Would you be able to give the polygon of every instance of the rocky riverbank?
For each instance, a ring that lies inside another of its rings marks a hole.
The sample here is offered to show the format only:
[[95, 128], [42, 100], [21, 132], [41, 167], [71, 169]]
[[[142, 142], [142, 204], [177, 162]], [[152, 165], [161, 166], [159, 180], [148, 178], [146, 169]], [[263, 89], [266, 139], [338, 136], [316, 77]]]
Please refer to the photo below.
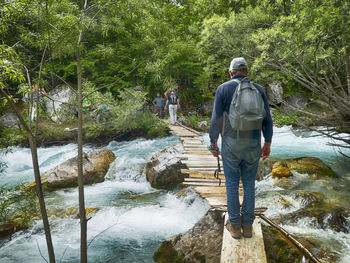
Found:
[[[29, 185], [23, 186], [16, 191], [20, 194], [13, 193], [17, 202], [12, 205], [24, 206], [25, 212], [17, 212], [9, 203], [9, 207], [1, 207], [4, 209], [8, 209], [10, 214], [0, 224], [0, 237], [10, 235], [20, 230], [25, 229], [30, 225], [33, 220], [40, 218], [40, 214], [35, 200], [35, 181]], [[85, 185], [93, 184], [103, 182], [111, 164], [116, 158], [112, 151], [105, 149], [98, 149], [83, 154], [83, 173]], [[77, 186], [78, 181], [77, 180], [78, 175], [77, 170], [77, 157], [74, 157], [60, 164], [44, 173], [41, 177], [43, 189], [49, 191], [53, 191]], [[53, 216], [65, 218], [66, 217], [77, 215], [77, 209], [73, 207], [64, 211], [58, 210], [52, 211], [48, 211], [49, 216]], [[96, 212], [96, 209], [88, 208], [87, 210], [87, 214], [92, 214]]]
[[[311, 219], [315, 218], [321, 229], [331, 229], [337, 232], [349, 233], [350, 225], [347, 210], [341, 207], [336, 203], [331, 204], [321, 192], [297, 189], [300, 174], [306, 176], [316, 185], [332, 180], [337, 180], [338, 177], [332, 169], [318, 158], [312, 157], [301, 157], [282, 160], [273, 158], [260, 162], [257, 177], [257, 181], [272, 180], [274, 187], [286, 190], [292, 193], [294, 201], [279, 192], [270, 192], [270, 196], [278, 196], [278, 203], [283, 205], [286, 210], [294, 206], [294, 202], [301, 204], [301, 208], [282, 217], [272, 218], [275, 222], [282, 225], [300, 220]], [[153, 257], [156, 262], [220, 262], [220, 256], [223, 228], [223, 218], [222, 211], [210, 210], [192, 229], [164, 241]], [[154, 187], [163, 187], [167, 185], [173, 186], [181, 181], [179, 160], [174, 157], [182, 152], [174, 148], [164, 149], [154, 155], [146, 165], [146, 174], [148, 179]], [[300, 262], [303, 256], [298, 249], [271, 227], [264, 225], [263, 229], [265, 248], [269, 263], [278, 262]], [[303, 237], [299, 237], [308, 249], [313, 249], [314, 240]], [[322, 259], [326, 259], [326, 253], [321, 252], [317, 255]]]

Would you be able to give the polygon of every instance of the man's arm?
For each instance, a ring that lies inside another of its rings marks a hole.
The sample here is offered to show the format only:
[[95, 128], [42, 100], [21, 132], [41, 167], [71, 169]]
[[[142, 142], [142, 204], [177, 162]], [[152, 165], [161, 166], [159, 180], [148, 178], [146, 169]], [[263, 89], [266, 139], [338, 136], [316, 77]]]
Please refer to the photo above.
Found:
[[216, 143], [218, 139], [220, 131], [221, 131], [222, 127], [222, 118], [224, 110], [223, 95], [222, 89], [219, 87], [216, 92], [214, 104], [213, 109], [211, 122], [209, 134], [211, 143]]
[[223, 93], [222, 88], [219, 87], [216, 92], [215, 98], [212, 115], [211, 123], [209, 133], [210, 139], [210, 143], [209, 150], [212, 154], [214, 157], [218, 157], [220, 153], [217, 145], [217, 141], [221, 130], [222, 128], [222, 118], [224, 110], [223, 96], [222, 91]]
[[269, 105], [267, 99], [266, 95], [262, 90], [262, 95], [264, 102], [264, 104], [266, 115], [263, 121], [262, 128], [262, 130], [265, 142], [262, 148], [261, 152], [261, 156], [263, 159], [264, 160], [270, 155], [271, 149], [271, 145], [273, 133], [273, 123], [270, 111]]

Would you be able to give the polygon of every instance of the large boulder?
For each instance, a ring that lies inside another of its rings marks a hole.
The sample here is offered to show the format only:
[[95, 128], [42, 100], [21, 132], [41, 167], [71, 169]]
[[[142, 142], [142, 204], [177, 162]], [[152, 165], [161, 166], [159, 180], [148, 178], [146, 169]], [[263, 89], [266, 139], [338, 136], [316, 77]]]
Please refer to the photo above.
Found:
[[288, 111], [289, 110], [291, 109], [293, 111], [294, 108], [301, 110], [305, 109], [308, 104], [308, 99], [300, 93], [298, 92], [296, 92], [296, 93], [287, 98], [286, 105], [285, 105]]
[[60, 122], [64, 121], [76, 112], [74, 105], [73, 107], [76, 96], [76, 92], [70, 87], [65, 85], [61, 85], [52, 90], [47, 94], [48, 98], [48, 100], [46, 103], [46, 109], [50, 116], [53, 121], [60, 121]]
[[154, 253], [153, 259], [157, 262], [168, 262], [166, 263], [185, 262], [200, 263], [204, 262], [209, 263], [219, 263], [220, 261], [222, 243], [222, 239], [224, 223], [223, 212], [216, 210], [209, 210], [205, 216], [200, 221], [195, 224], [193, 228], [170, 239], [163, 242], [159, 249]]
[[[101, 149], [95, 150], [83, 154], [83, 166], [84, 184], [92, 184], [96, 183], [103, 182], [106, 174], [109, 169], [110, 165], [116, 158], [113, 152], [107, 149]], [[77, 160], [77, 156], [64, 162], [44, 173], [41, 177], [42, 182], [44, 189], [49, 190], [55, 190], [70, 187], [74, 187], [78, 185], [78, 181], [77, 179], [78, 175]], [[35, 183], [32, 183], [31, 186], [35, 185]]]
[[274, 105], [278, 105], [282, 103], [283, 99], [283, 87], [282, 87], [280, 82], [276, 81], [274, 81], [274, 82], [268, 85], [267, 88], [267, 96], [269, 104]]
[[6, 113], [0, 117], [0, 125], [6, 128], [15, 129], [19, 129], [20, 127], [20, 123], [19, 119], [15, 113]]
[[333, 170], [319, 159], [320, 158], [312, 157], [300, 157], [302, 158], [298, 158], [286, 160], [287, 165], [291, 172], [295, 172], [304, 174], [306, 173], [310, 175], [324, 176], [333, 177], [337, 177], [337, 176]]
[[190, 126], [191, 124], [191, 122], [187, 119], [184, 117], [178, 116], [177, 118], [177, 122], [181, 124], [186, 126]]
[[182, 153], [184, 148], [180, 145], [166, 147], [159, 152], [152, 156], [150, 160], [147, 162], [145, 171], [147, 179], [151, 184], [155, 188], [161, 188], [166, 189], [175, 186], [179, 183], [183, 181], [185, 175], [181, 174], [181, 169], [186, 168], [186, 166], [181, 163], [181, 159], [176, 156]]
[[292, 176], [293, 172], [296, 172], [302, 174], [307, 174], [313, 177], [313, 178], [321, 176], [338, 177], [333, 170], [318, 158], [314, 157], [299, 157], [301, 158], [289, 159], [285, 159], [287, 160], [277, 162], [273, 164], [272, 175], [273, 177], [277, 177], [279, 178]]

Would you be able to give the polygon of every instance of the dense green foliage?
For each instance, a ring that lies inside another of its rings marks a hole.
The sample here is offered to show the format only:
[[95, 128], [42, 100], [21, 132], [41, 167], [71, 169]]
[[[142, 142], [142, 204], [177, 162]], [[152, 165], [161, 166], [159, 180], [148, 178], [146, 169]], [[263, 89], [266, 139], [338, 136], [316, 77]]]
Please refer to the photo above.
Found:
[[26, 187], [22, 186], [18, 186], [13, 189], [0, 188], [0, 223], [13, 223], [22, 228], [26, 228], [31, 221], [33, 217], [38, 216], [39, 209], [38, 205], [35, 191]]
[[228, 79], [228, 66], [231, 59], [236, 56], [243, 56], [249, 61], [251, 78], [265, 86], [275, 80], [281, 81], [287, 96], [300, 90], [310, 97], [320, 99], [329, 105], [329, 111], [334, 111], [335, 119], [339, 121], [338, 126], [345, 130], [350, 126], [349, 121], [350, 62], [349, 55], [350, 5], [348, 1], [330, 0], [276, 0], [244, 0], [240, 1], [208, 0], [128, 0], [122, 1], [100, 0], [88, 1], [87, 12], [82, 12], [81, 2], [73, 0], [47, 1], [37, 0], [33, 1], [23, 0], [11, 1], [1, 0], [0, 50], [1, 78], [1, 88], [10, 87], [16, 88], [20, 82], [28, 82], [25, 67], [29, 72], [33, 83], [38, 83], [49, 91], [64, 80], [74, 86], [77, 81], [75, 55], [79, 29], [83, 32], [83, 47], [81, 60], [84, 80], [97, 88], [101, 88], [102, 96], [113, 96], [119, 103], [123, 90], [140, 85], [144, 87], [150, 100], [159, 91], [165, 91], [175, 83], [179, 83], [181, 104], [186, 107], [194, 106], [199, 107], [201, 102], [213, 96], [218, 85]]

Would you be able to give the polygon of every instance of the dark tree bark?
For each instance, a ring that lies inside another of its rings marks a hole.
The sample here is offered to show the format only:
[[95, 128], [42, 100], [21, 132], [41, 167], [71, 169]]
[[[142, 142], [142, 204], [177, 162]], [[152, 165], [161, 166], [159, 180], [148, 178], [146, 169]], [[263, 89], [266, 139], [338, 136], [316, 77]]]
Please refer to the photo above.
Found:
[[[82, 91], [82, 72], [80, 59], [81, 53], [82, 30], [80, 30], [77, 45], [76, 59], [77, 63], [77, 82], [78, 90], [77, 94], [78, 98], [78, 134], [77, 138], [78, 148], [78, 155], [77, 159], [78, 165], [78, 178], [79, 200], [79, 208], [80, 218], [81, 234], [80, 255], [80, 259], [81, 263], [87, 263], [87, 223], [85, 209], [84, 185], [83, 170], [83, 130], [82, 126], [83, 122], [82, 109], [83, 96]], [[84, 1], [83, 10], [85, 11], [87, 4], [87, 0]]]
[[39, 166], [38, 160], [37, 147], [36, 139], [32, 132], [31, 126], [27, 125], [19, 111], [17, 109], [13, 101], [3, 89], [1, 89], [2, 93], [6, 97], [16, 114], [19, 119], [21, 124], [28, 134], [28, 138], [32, 156], [33, 167], [36, 186], [36, 190], [39, 202], [40, 210], [43, 222], [44, 229], [46, 240], [49, 258], [50, 263], [55, 263], [55, 258], [51, 235], [49, 222], [46, 210], [46, 207], [43, 192], [41, 181]]

